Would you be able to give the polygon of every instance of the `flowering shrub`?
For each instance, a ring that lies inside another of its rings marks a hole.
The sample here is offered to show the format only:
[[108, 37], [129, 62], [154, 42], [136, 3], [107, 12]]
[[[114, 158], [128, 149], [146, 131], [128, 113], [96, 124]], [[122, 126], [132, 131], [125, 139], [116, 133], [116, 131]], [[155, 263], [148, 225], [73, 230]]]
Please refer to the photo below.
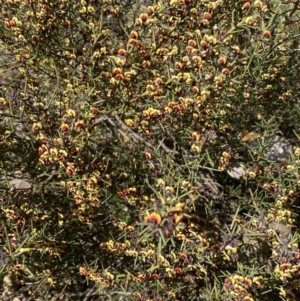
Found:
[[[2, 274], [10, 273], [19, 277], [21, 284], [24, 277], [34, 276], [54, 286], [72, 285], [82, 277], [97, 282], [101, 291], [116, 294], [116, 298], [130, 294], [136, 300], [266, 300], [295, 300], [299, 299], [298, 281], [300, 273], [297, 222], [299, 207], [299, 67], [299, 1], [204, 1], [180, 0], [144, 2], [108, 0], [57, 1], [12, 0], [2, 3], [0, 100], [1, 112], [1, 217], [4, 222], [0, 228], [3, 257]], [[294, 146], [292, 158], [272, 163], [263, 157], [267, 134], [281, 130]], [[242, 158], [248, 169], [240, 183], [231, 180], [225, 171], [235, 160]], [[241, 152], [252, 137], [250, 132], [256, 132], [260, 147], [253, 153]], [[11, 184], [17, 177], [28, 184], [21, 188]]]

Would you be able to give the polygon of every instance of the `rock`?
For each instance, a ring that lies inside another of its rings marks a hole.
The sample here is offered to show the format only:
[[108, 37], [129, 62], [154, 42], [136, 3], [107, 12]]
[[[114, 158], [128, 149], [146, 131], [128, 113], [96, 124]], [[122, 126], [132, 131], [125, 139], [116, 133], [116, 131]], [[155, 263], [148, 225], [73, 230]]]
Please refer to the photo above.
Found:
[[266, 156], [268, 160], [273, 161], [278, 161], [283, 159], [287, 159], [291, 156], [292, 152], [292, 147], [291, 145], [285, 138], [278, 135], [274, 135], [276, 136], [272, 139], [271, 139], [266, 149]]
[[[265, 141], [266, 146], [262, 150], [264, 157], [270, 161], [275, 162], [280, 161], [284, 159], [288, 159], [292, 154], [292, 147], [288, 140], [281, 136], [277, 134]], [[247, 172], [246, 166], [242, 162], [234, 161], [230, 165], [226, 173], [232, 178], [238, 180], [246, 174]], [[251, 152], [256, 152], [261, 150], [261, 144], [257, 138], [249, 143], [248, 148]]]
[[[278, 134], [266, 139], [265, 145], [263, 151], [265, 158], [269, 160], [274, 162], [279, 161], [283, 159], [288, 159], [292, 153], [292, 147], [288, 140], [286, 139], [282, 136]], [[260, 149], [262, 145], [261, 141], [260, 143], [257, 139], [251, 142], [250, 142], [248, 147], [251, 152], [260, 151]]]
[[238, 180], [245, 175], [246, 171], [246, 167], [243, 163], [236, 161], [231, 164], [230, 165], [228, 171], [227, 169], [227, 174], [234, 179]]
[[31, 183], [23, 179], [20, 179], [16, 178], [9, 181], [10, 189], [9, 191], [20, 190], [32, 189], [30, 188], [32, 187]]
[[3, 300], [9, 300], [8, 297], [12, 295], [16, 292], [18, 288], [14, 280], [10, 275], [5, 275], [3, 279], [3, 289], [2, 296], [1, 296]]
[[291, 232], [292, 232], [290, 228], [283, 224], [275, 221], [273, 221], [269, 223], [269, 228], [279, 232], [281, 237], [283, 236], [287, 236], [291, 234]]

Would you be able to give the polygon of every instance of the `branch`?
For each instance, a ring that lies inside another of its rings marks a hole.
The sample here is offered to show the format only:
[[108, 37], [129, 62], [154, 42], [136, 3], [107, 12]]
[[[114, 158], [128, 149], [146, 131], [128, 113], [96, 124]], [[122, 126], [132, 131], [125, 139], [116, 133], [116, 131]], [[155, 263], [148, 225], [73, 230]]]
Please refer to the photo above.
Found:
[[[117, 130], [125, 139], [130, 140], [131, 137], [133, 139], [135, 143], [141, 142], [143, 143], [150, 148], [154, 150], [158, 150], [152, 144], [148, 142], [138, 134], [128, 127], [121, 119], [118, 115], [117, 112], [113, 112], [112, 114], [119, 126], [119, 128], [116, 124], [112, 119], [112, 118], [107, 115], [104, 115], [94, 121], [93, 127], [105, 121], [109, 122], [113, 127], [117, 129]], [[175, 150], [172, 150], [166, 146], [163, 142], [163, 140], [162, 139], [159, 143], [159, 145], [168, 153], [175, 154], [179, 154], [179, 152]]]
[[[116, 123], [112, 118], [107, 115], [104, 115], [94, 121], [93, 127], [94, 126], [105, 121], [106, 121], [120, 133], [124, 138], [128, 140], [133, 139], [136, 144], [141, 142], [153, 150], [158, 150], [160, 147], [166, 152], [173, 155], [180, 154], [178, 151], [170, 149], [164, 144], [163, 140], [159, 140], [159, 145], [157, 148], [147, 141], [142, 137], [127, 126], [121, 119], [118, 115], [116, 111], [111, 114], [116, 121]], [[214, 193], [218, 195], [222, 192], [218, 189], [219, 184], [214, 181], [211, 175], [207, 174], [202, 179], [205, 183], [196, 182], [198, 186], [205, 190], [208, 188]], [[184, 151], [183, 153], [183, 157], [192, 159], [196, 156], [191, 155]], [[183, 169], [179, 166], [178, 166], [181, 171]], [[173, 158], [172, 160], [175, 164]]]

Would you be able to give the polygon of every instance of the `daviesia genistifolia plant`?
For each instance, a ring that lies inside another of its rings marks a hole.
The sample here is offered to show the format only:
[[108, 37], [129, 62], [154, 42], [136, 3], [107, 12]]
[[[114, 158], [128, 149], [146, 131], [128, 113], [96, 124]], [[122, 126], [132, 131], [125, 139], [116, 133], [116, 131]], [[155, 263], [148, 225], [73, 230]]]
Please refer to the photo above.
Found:
[[[299, 300], [300, 260], [298, 242], [300, 127], [299, 120], [299, 28], [300, 10], [299, 1], [222, 1], [168, 0], [164, 1], [72, 0], [1, 0], [0, 51], [1, 163], [1, 234], [2, 274], [15, 274], [21, 284], [24, 277], [35, 277], [57, 287], [76, 284], [82, 278], [98, 283], [100, 293], [108, 293], [116, 300], [183, 300]], [[262, 150], [250, 154], [241, 152], [248, 140], [248, 133], [256, 131], [260, 149], [265, 147], [267, 134], [282, 131], [292, 144], [293, 153], [290, 159], [273, 162], [264, 159]], [[235, 160], [242, 157], [248, 168], [240, 182], [232, 180], [225, 171]], [[12, 185], [21, 179], [24, 186]]]

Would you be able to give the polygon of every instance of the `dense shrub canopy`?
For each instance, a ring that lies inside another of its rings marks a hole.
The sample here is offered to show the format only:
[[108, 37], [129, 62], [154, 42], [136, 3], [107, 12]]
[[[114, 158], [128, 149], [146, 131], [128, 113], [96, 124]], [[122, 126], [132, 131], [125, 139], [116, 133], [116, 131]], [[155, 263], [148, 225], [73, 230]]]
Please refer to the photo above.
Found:
[[[101, 292], [106, 292], [118, 300], [121, 296], [135, 300], [263, 300], [297, 300], [300, 269], [297, 222], [299, 195], [299, 75], [299, 1], [200, 1], [186, 0], [152, 1], [84, 0], [80, 1], [44, 0], [1, 0], [0, 52], [1, 168], [1, 225], [2, 274], [12, 273], [21, 279], [33, 276], [54, 286], [73, 285], [81, 276], [96, 282]], [[278, 131], [290, 142], [291, 158], [275, 161], [265, 157], [265, 149]], [[232, 180], [226, 172], [237, 160], [246, 166], [240, 181]], [[249, 146], [255, 140], [256, 148]]]

